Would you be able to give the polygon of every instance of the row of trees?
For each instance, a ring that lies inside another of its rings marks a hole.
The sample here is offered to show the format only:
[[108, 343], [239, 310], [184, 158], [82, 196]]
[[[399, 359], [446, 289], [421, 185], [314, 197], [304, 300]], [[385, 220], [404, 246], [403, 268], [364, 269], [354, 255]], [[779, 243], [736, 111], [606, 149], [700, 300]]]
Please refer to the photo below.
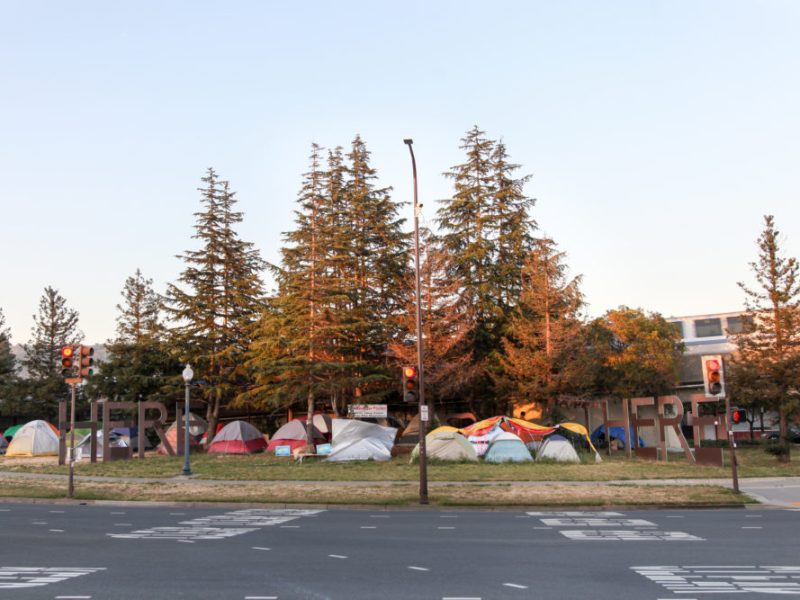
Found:
[[[399, 401], [399, 365], [415, 362], [414, 296], [409, 238], [390, 188], [381, 187], [364, 140], [357, 136], [348, 148], [324, 149], [314, 143], [296, 202], [294, 227], [283, 236], [280, 265], [265, 264], [254, 245], [239, 238], [235, 228], [243, 219], [230, 186], [211, 168], [202, 179], [201, 208], [195, 215], [196, 248], [181, 255], [185, 268], [162, 296], [139, 270], [124, 283], [115, 338], [106, 345], [110, 357], [83, 392], [89, 397], [166, 400], [179, 394], [181, 363], [192, 362], [212, 428], [225, 407], [281, 408], [293, 405], [343, 412], [350, 402]], [[622, 307], [593, 320], [587, 319], [579, 277], [569, 277], [566, 257], [553, 240], [537, 237], [532, 211], [535, 201], [524, 193], [529, 176], [520, 175], [505, 146], [474, 126], [461, 141], [465, 161], [443, 174], [454, 183], [452, 196], [439, 202], [436, 231], [422, 230], [423, 331], [427, 390], [434, 403], [459, 403], [483, 414], [508, 411], [513, 403], [543, 403], [553, 412], [564, 399], [606, 396], [627, 397], [671, 392], [681, 352], [680, 334], [659, 315]], [[17, 379], [8, 348], [8, 335], [0, 319], [0, 372], [6, 409], [29, 413], [37, 407], [51, 417], [55, 402], [66, 394], [58, 369], [58, 348], [81, 339], [75, 314], [55, 289], [46, 288], [26, 352], [27, 380]], [[266, 294], [262, 277], [268, 269], [277, 288]]]

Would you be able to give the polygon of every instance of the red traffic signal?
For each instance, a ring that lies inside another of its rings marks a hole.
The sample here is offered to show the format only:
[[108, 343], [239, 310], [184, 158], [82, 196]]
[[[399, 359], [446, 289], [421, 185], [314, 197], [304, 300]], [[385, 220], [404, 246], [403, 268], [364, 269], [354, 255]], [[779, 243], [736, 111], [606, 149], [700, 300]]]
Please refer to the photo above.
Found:
[[61, 372], [62, 377], [66, 378], [70, 378], [74, 376], [75, 358], [75, 347], [69, 345], [67, 346], [62, 346], [60, 350], [62, 371]]
[[706, 396], [724, 397], [723, 366], [721, 355], [714, 356], [706, 356], [702, 357], [703, 373], [705, 392]]
[[79, 360], [80, 374], [79, 372], [81, 378], [89, 378], [93, 373], [93, 358], [94, 351], [93, 347], [81, 345], [79, 350], [80, 354]]
[[403, 380], [403, 400], [406, 402], [413, 403], [418, 401], [418, 389], [419, 385], [417, 368], [413, 366], [406, 366], [402, 368]]
[[737, 423], [745, 422], [747, 419], [746, 411], [743, 409], [734, 409], [732, 412], [732, 419], [733, 423]]

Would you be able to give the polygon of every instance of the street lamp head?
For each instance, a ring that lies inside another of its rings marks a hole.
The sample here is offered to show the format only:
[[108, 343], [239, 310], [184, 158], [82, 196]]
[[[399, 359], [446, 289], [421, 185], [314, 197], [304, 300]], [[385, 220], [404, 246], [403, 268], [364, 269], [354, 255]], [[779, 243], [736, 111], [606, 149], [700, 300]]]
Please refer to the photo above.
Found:
[[408, 145], [412, 145], [413, 143], [413, 139], [409, 138], [406, 138], [402, 141], [404, 141], [404, 143]]
[[183, 380], [188, 384], [193, 379], [194, 373], [190, 365], [190, 364], [187, 363], [185, 368], [182, 373]]

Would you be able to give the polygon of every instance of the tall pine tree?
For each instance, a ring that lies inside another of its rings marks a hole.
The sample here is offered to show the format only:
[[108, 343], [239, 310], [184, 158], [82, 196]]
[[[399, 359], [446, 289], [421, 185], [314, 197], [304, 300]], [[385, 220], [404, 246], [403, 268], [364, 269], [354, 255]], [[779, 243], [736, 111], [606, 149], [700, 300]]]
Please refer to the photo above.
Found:
[[758, 398], [770, 409], [778, 412], [782, 453], [777, 454], [781, 461], [790, 461], [790, 445], [788, 441], [788, 428], [789, 418], [800, 411], [800, 400], [796, 397], [800, 384], [800, 267], [796, 258], [783, 256], [780, 232], [776, 229], [773, 215], [765, 215], [764, 228], [758, 240], [758, 260], [750, 264], [759, 287], [752, 288], [743, 283], [738, 283], [746, 294], [745, 305], [748, 314], [743, 332], [734, 337], [738, 349], [731, 366], [731, 381], [734, 393], [740, 393], [749, 385], [758, 389]]
[[460, 295], [463, 305], [460, 309], [471, 323], [469, 334], [461, 349], [462, 355], [469, 358], [471, 376], [465, 386], [464, 395], [473, 402], [480, 397], [486, 405], [486, 410], [497, 410], [499, 401], [492, 376], [499, 369], [498, 358], [510, 308], [516, 306], [521, 288], [521, 267], [532, 246], [532, 232], [535, 224], [529, 213], [534, 201], [525, 196], [523, 188], [529, 177], [515, 178], [514, 174], [519, 167], [509, 161], [505, 146], [486, 137], [485, 133], [475, 125], [461, 141], [461, 148], [465, 153], [467, 161], [454, 167], [444, 175], [453, 181], [454, 193], [451, 198], [443, 201], [437, 213], [437, 220], [442, 232], [442, 247], [450, 259], [449, 273], [464, 284]]
[[176, 372], [176, 361], [171, 358], [164, 343], [164, 330], [160, 316], [162, 298], [152, 288], [152, 279], [146, 279], [138, 268], [134, 275], [127, 278], [121, 293], [124, 302], [117, 304], [118, 315], [115, 339], [107, 341], [108, 360], [101, 363], [97, 372], [90, 382], [88, 393], [91, 397], [104, 397], [130, 401], [162, 401], [168, 398], [167, 383]]
[[83, 335], [78, 329], [78, 311], [68, 308], [65, 298], [54, 288], [48, 286], [40, 299], [38, 313], [33, 316], [32, 339], [25, 346], [25, 357], [21, 363], [27, 372], [29, 393], [34, 403], [30, 408], [32, 413], [38, 413], [52, 420], [57, 414], [58, 402], [67, 398], [68, 389], [61, 375], [60, 350], [62, 346], [79, 344]]
[[206, 414], [209, 426], [208, 444], [212, 441], [221, 408], [231, 402], [248, 384], [244, 367], [245, 355], [251, 341], [254, 324], [263, 309], [263, 291], [260, 277], [264, 264], [253, 244], [240, 239], [234, 227], [242, 221], [242, 213], [235, 210], [236, 198], [227, 181], [221, 181], [215, 171], [209, 167], [201, 189], [203, 210], [196, 213], [195, 238], [200, 241], [200, 249], [186, 251], [181, 257], [186, 265], [177, 283], [168, 286], [166, 307], [176, 326], [170, 330], [171, 342], [181, 349], [181, 358], [191, 363], [196, 373], [195, 379], [203, 382], [199, 389], [207, 405]]
[[534, 402], [543, 405], [552, 413], [560, 396], [577, 393], [583, 380], [579, 363], [583, 361], [583, 319], [581, 313], [584, 303], [579, 287], [580, 277], [568, 278], [564, 252], [558, 251], [555, 243], [549, 239], [537, 240], [535, 249], [529, 254], [522, 271], [522, 291], [519, 302], [510, 319], [507, 336], [503, 338], [504, 353], [500, 360], [504, 379], [511, 383], [512, 399], [529, 403]]
[[0, 309], [0, 411], [4, 414], [14, 414], [15, 409], [13, 400], [16, 395], [18, 380], [16, 370], [16, 360], [11, 348], [11, 336], [10, 331], [6, 326], [5, 317], [1, 307]]

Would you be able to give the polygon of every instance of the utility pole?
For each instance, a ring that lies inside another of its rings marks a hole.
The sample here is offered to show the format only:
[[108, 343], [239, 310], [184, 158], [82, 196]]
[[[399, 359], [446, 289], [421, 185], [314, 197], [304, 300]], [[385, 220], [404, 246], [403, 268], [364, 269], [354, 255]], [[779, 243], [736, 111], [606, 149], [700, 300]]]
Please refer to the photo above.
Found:
[[408, 147], [411, 155], [413, 176], [413, 192], [414, 226], [415, 268], [416, 322], [417, 366], [419, 395], [419, 451], [420, 479], [419, 490], [420, 504], [428, 504], [427, 466], [426, 453], [426, 443], [427, 423], [429, 419], [429, 408], [425, 401], [424, 386], [423, 354], [421, 292], [420, 255], [419, 234], [419, 214], [421, 206], [418, 201], [416, 164], [413, 149], [413, 141], [410, 137], [403, 141]]

